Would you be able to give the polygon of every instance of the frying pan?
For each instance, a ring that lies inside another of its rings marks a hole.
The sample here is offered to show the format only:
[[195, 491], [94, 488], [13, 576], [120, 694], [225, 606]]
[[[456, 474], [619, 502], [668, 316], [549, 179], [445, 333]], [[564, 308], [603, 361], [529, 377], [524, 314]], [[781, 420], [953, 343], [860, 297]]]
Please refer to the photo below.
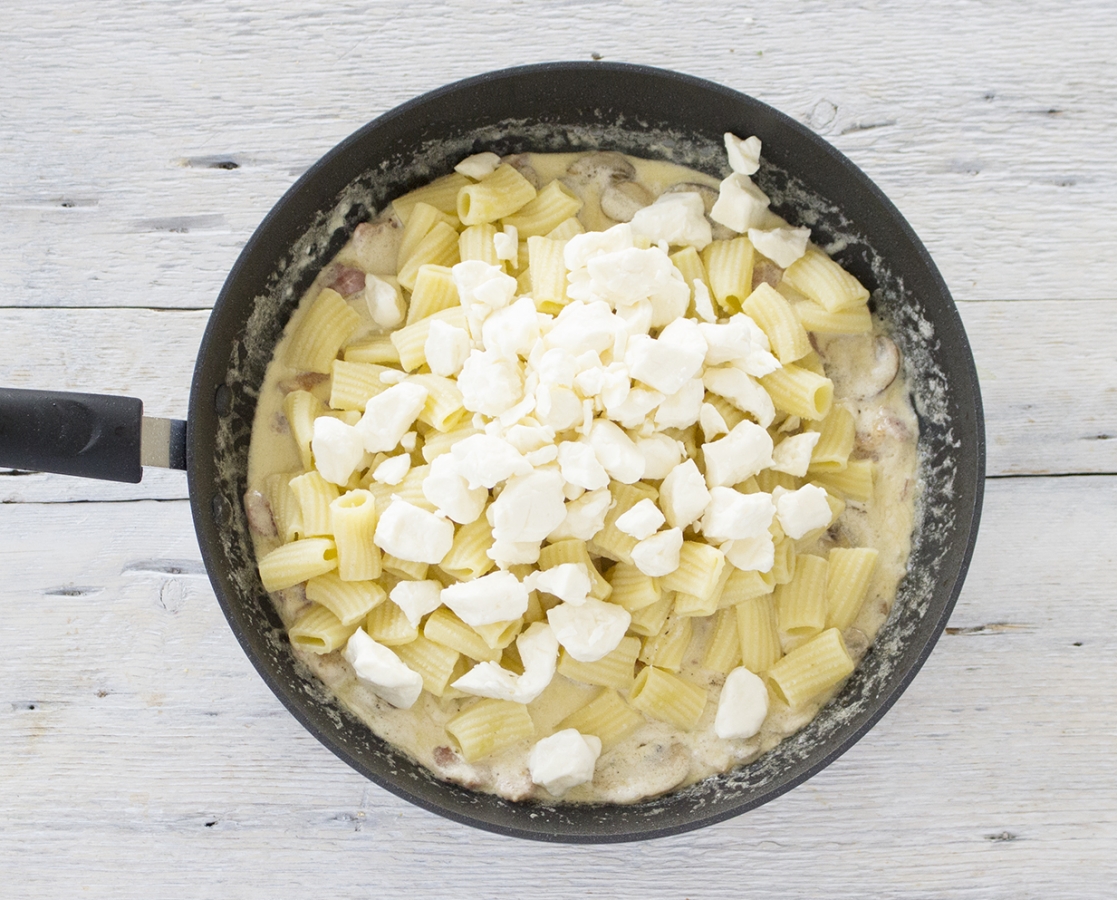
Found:
[[[894, 206], [850, 161], [808, 129], [758, 101], [708, 81], [654, 68], [597, 62], [540, 64], [489, 73], [433, 91], [374, 120], [331, 150], [285, 194], [247, 243], [218, 297], [198, 354], [186, 422], [144, 419], [139, 399], [0, 389], [0, 465], [136, 482], [142, 475], [141, 463], [187, 468], [194, 524], [210, 579], [231, 628], [260, 674], [293, 715], [342, 760], [391, 792], [451, 819], [502, 834], [547, 841], [584, 842], [624, 841], [680, 833], [740, 814], [778, 796], [826, 766], [869, 730], [899, 696], [928, 656], [956, 601], [973, 549], [982, 501], [985, 445], [981, 402], [971, 351], [949, 292], [923, 245]], [[722, 137], [725, 131], [761, 137], [765, 161], [755, 178], [779, 215], [812, 228], [813, 238], [872, 291], [871, 307], [884, 318], [903, 355], [920, 427], [919, 472], [922, 485], [909, 568], [890, 617], [857, 670], [815, 720], [756, 761], [667, 795], [626, 806], [515, 803], [445, 783], [376, 737], [295, 659], [273, 605], [258, 579], [244, 506], [249, 439], [257, 395], [272, 351], [304, 290], [360, 224], [396, 196], [444, 173], [469, 153], [610, 149], [677, 162], [721, 178], [726, 174]]]

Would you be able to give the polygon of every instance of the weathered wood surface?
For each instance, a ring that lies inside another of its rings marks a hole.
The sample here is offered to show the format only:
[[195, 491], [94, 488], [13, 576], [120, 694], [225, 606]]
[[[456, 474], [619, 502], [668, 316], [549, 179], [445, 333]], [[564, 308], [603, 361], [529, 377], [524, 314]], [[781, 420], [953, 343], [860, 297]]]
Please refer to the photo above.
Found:
[[841, 760], [790, 794], [741, 818], [682, 837], [619, 847], [551, 847], [498, 838], [430, 816], [362, 780], [304, 732], [269, 693], [229, 633], [201, 567], [182, 473], [149, 471], [138, 487], [0, 472], [0, 596], [7, 650], [0, 655], [0, 881], [3, 897], [496, 896], [529, 884], [532, 896], [927, 898], [1111, 897], [1117, 878], [1117, 742], [1109, 713], [1117, 656], [1111, 623], [1117, 513], [1117, 265], [1109, 248], [1117, 204], [1117, 71], [1111, 61], [1117, 10], [1108, 0], [938, 3], [643, 3], [276, 0], [269, 8], [206, 0], [159, 3], [8, 0], [0, 45], [0, 384], [135, 394], [154, 415], [184, 416], [195, 355], [209, 309], [241, 247], [272, 204], [318, 156], [370, 118], [426, 90], [491, 68], [554, 59], [605, 59], [658, 65], [709, 78], [765, 100], [823, 134], [875, 180], [912, 222], [959, 300], [985, 394], [991, 476], [989, 485], [981, 539], [949, 632], [896, 708]]

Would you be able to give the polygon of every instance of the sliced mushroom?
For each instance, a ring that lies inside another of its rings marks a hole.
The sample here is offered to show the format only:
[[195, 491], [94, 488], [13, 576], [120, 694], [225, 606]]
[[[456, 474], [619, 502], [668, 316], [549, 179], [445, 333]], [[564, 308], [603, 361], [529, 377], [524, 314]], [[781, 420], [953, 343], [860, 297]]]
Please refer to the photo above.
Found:
[[664, 193], [697, 193], [702, 197], [704, 206], [704, 211], [708, 216], [719, 196], [718, 190], [707, 185], [690, 182], [683, 182], [671, 186], [664, 191]]
[[276, 535], [277, 531], [270, 505], [262, 493], [256, 490], [250, 490], [245, 494], [244, 501], [245, 511], [251, 530], [262, 536], [271, 537]]
[[353, 267], [344, 265], [335, 265], [335, 270], [329, 273], [328, 286], [344, 297], [348, 297], [364, 289], [365, 285], [365, 272]]
[[[690, 768], [689, 752], [678, 742], [665, 743], [657, 740], [627, 748], [625, 753], [610, 753], [599, 758], [593, 784], [604, 802], [630, 803], [647, 796], [653, 796], [670, 790], [682, 782], [688, 775]], [[646, 776], [636, 781], [632, 778], [632, 771], [642, 771]]]
[[618, 222], [630, 222], [638, 210], [650, 205], [653, 199], [650, 193], [636, 181], [626, 181], [621, 183], [608, 185], [602, 193], [600, 203], [602, 212], [610, 218]]
[[357, 268], [364, 272], [379, 275], [394, 275], [397, 270], [397, 261], [398, 249], [403, 230], [402, 224], [392, 216], [384, 221], [374, 223], [368, 222], [359, 224], [354, 231], [351, 241], [338, 255], [337, 261], [343, 265]]
[[874, 342], [874, 364], [865, 377], [863, 396], [868, 397], [881, 393], [891, 385], [897, 376], [900, 364], [900, 355], [898, 349], [892, 340], [882, 335], [877, 337]]
[[505, 157], [500, 161], [513, 167], [538, 190], [542, 187], [542, 181], [536, 169], [531, 164], [529, 154], [514, 154]]
[[603, 184], [613, 184], [625, 181], [631, 181], [635, 176], [635, 169], [631, 162], [622, 154], [614, 151], [600, 151], [582, 156], [568, 168], [567, 173], [589, 181], [599, 181]]
[[752, 284], [753, 291], [762, 283], [767, 283], [773, 288], [777, 287], [782, 279], [783, 269], [770, 260], [758, 258], [754, 264]]

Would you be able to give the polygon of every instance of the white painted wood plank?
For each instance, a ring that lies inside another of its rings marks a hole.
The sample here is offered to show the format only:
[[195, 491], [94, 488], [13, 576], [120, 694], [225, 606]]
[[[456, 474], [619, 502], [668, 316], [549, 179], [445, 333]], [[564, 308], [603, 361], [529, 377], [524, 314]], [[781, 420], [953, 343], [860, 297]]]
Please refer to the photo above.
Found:
[[1117, 478], [994, 480], [970, 577], [946, 635], [903, 699], [851, 752], [804, 786], [752, 813], [688, 836], [623, 847], [554, 847], [496, 838], [419, 811], [368, 784], [301, 731], [261, 684], [231, 636], [200, 570], [186, 503], [0, 505], [0, 600], [8, 634], [21, 636], [0, 659], [0, 871], [8, 896], [46, 897], [74, 890], [96, 897], [211, 896], [234, 898], [277, 894], [490, 897], [507, 883], [530, 883], [533, 896], [558, 899], [606, 892], [616, 898], [766, 896], [852, 898], [968, 897], [995, 900], [1032, 896], [1109, 897], [1117, 870], [1111, 851], [1117, 831], [1116, 739], [1108, 713], [1117, 664], [1109, 577], [1117, 560], [1110, 536], [1117, 531]]
[[[1117, 301], [1018, 301], [959, 304], [974, 351], [985, 404], [989, 475], [1094, 473], [1117, 472], [1117, 362], [1108, 348], [1117, 345]], [[5, 386], [112, 393], [141, 397], [149, 414], [185, 418], [195, 355], [208, 317], [206, 311], [59, 309], [0, 309], [0, 333], [9, 337], [9, 350], [0, 360], [0, 383]], [[140, 485], [123, 485], [39, 474], [14, 477], [0, 472], [0, 502], [56, 502], [90, 500], [173, 499], [187, 496], [184, 474], [148, 468]]]
[[1108, 0], [976, 3], [959, 0], [923, 6], [891, 0], [835, 11], [831, 3], [717, 4], [556, 2], [483, 5], [453, 2], [283, 2], [259, 11], [214, 0], [155, 4], [59, 2], [48, 16], [31, 0], [7, 2], [0, 44], [0, 76], [5, 86], [5, 151], [0, 157], [0, 283], [5, 304], [208, 307], [246, 238], [274, 202], [312, 161], [367, 120], [424, 91], [488, 69], [543, 60], [602, 58], [676, 68], [755, 95], [821, 132], [874, 178], [914, 224], [961, 300], [1062, 296], [1112, 298], [1116, 263], [1096, 246], [1117, 213], [1116, 150], [1109, 137], [1117, 100], [1108, 50], [1117, 27], [1117, 9]]

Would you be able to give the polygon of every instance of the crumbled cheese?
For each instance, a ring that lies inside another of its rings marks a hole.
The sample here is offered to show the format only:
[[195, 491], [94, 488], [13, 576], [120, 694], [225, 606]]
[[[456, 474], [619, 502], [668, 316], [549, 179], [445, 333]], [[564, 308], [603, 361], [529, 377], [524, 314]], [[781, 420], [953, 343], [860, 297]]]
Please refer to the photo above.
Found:
[[618, 423], [624, 428], [634, 429], [643, 425], [646, 416], [665, 400], [665, 395], [659, 392], [633, 386], [627, 393], [624, 401], [619, 404], [605, 407], [608, 418]]
[[663, 194], [651, 205], [638, 210], [630, 222], [634, 237], [645, 237], [654, 243], [663, 240], [673, 246], [691, 246], [700, 251], [713, 241], [710, 223], [705, 216], [704, 202], [700, 193], [694, 192], [673, 192]]
[[558, 449], [555, 445], [550, 445], [537, 449], [539, 450], [530, 451], [525, 454], [525, 460], [534, 467], [541, 467], [557, 460], [558, 453]]
[[599, 419], [593, 422], [589, 436], [589, 442], [605, 471], [614, 479], [624, 484], [633, 484], [644, 476], [644, 458], [637, 449], [632, 439], [613, 422]]
[[425, 498], [450, 519], [459, 524], [469, 524], [477, 520], [483, 511], [488, 498], [488, 490], [484, 487], [472, 488], [460, 472], [457, 460], [451, 452], [436, 457], [430, 464], [428, 473], [422, 482], [422, 491]]
[[[536, 357], [536, 352], [534, 347], [529, 361], [539, 378], [541, 384], [569, 388], [574, 386], [576, 377], [584, 367], [570, 350], [561, 347], [545, 348], [546, 340], [536, 346], [543, 346], [543, 352]], [[600, 360], [593, 354], [596, 361], [596, 366], [600, 366]]]
[[531, 474], [509, 478], [502, 492], [486, 511], [495, 541], [527, 542], [544, 540], [566, 517], [565, 499], [563, 493], [564, 480], [558, 469], [549, 467], [534, 470]]
[[372, 477], [375, 482], [391, 485], [396, 485], [403, 481], [411, 467], [410, 455], [402, 454], [397, 456], [386, 459], [373, 470]]
[[729, 428], [724, 418], [715, 406], [704, 402], [701, 407], [699, 419], [700, 427], [707, 442], [712, 441], [729, 432]]
[[583, 268], [592, 257], [633, 247], [633, 236], [629, 223], [622, 223], [600, 232], [589, 232], [575, 236], [568, 240], [564, 248], [564, 262], [568, 271], [573, 272]]
[[645, 466], [643, 478], [649, 480], [659, 480], [665, 478], [674, 467], [680, 463], [686, 451], [679, 442], [664, 434], [653, 434], [647, 437], [638, 438], [635, 442], [636, 448], [644, 458]]
[[575, 354], [586, 350], [592, 350], [600, 353], [612, 348], [617, 330], [625, 330], [625, 324], [615, 316], [607, 303], [599, 300], [589, 303], [571, 302], [564, 307], [554, 321], [554, 325], [544, 338], [547, 348], [562, 348]]
[[683, 541], [683, 534], [681, 528], [672, 528], [653, 535], [637, 543], [631, 554], [634, 563], [641, 572], [652, 577], [662, 577], [674, 572], [680, 565], [680, 552]]
[[424, 353], [428, 364], [433, 374], [445, 377], [457, 376], [471, 351], [471, 345], [468, 333], [463, 329], [438, 319], [431, 319], [430, 328], [424, 347]]
[[487, 317], [482, 327], [482, 339], [485, 349], [500, 358], [513, 360], [518, 356], [526, 357], [533, 346], [540, 339], [538, 316], [533, 299], [525, 296], [517, 300], [510, 305], [494, 312]]
[[683, 384], [680, 389], [660, 404], [655, 413], [654, 421], [656, 429], [671, 428], [686, 428], [698, 421], [705, 396], [705, 386], [700, 378], [693, 378]]
[[721, 368], [708, 368], [703, 374], [703, 383], [709, 391], [725, 398], [739, 409], [754, 416], [760, 424], [766, 427], [771, 424], [775, 417], [775, 407], [770, 395], [752, 376], [741, 370], [732, 366]]
[[487, 556], [495, 562], [500, 569], [507, 569], [515, 565], [533, 564], [538, 561], [541, 551], [541, 541], [516, 542], [496, 540], [486, 552]]
[[710, 494], [704, 479], [693, 459], [686, 459], [672, 469], [660, 485], [659, 502], [668, 523], [673, 528], [685, 528], [695, 521], [701, 516], [710, 500]]
[[497, 258], [503, 261], [517, 262], [519, 245], [518, 236], [518, 231], [515, 226], [505, 225], [503, 232], [499, 232], [494, 235], [494, 246]]
[[707, 367], [731, 363], [749, 374], [759, 377], [780, 369], [781, 364], [770, 352], [770, 343], [766, 334], [751, 318], [743, 313], [737, 313], [724, 323], [700, 323], [699, 328], [707, 343], [708, 348], [705, 360]]
[[394, 328], [402, 323], [406, 312], [402, 294], [396, 285], [367, 272], [365, 278], [364, 297], [370, 315], [375, 323], [385, 330]]
[[457, 583], [444, 588], [441, 593], [441, 601], [467, 624], [474, 627], [517, 619], [527, 611], [529, 590], [511, 573], [506, 571], [498, 571], [464, 582]]
[[774, 463], [771, 468], [798, 477], [803, 477], [806, 473], [809, 466], [813, 450], [821, 436], [819, 432], [810, 431], [788, 437], [775, 447], [773, 454]]
[[525, 453], [553, 446], [556, 431], [552, 428], [540, 425], [517, 424], [506, 430], [503, 435], [504, 439], [521, 453]]
[[345, 485], [364, 456], [365, 450], [363, 437], [357, 429], [331, 416], [326, 415], [317, 417], [313, 423], [311, 446], [315, 467], [326, 481], [339, 485]]
[[590, 491], [608, 486], [609, 475], [599, 461], [593, 447], [584, 442], [563, 442], [558, 445], [558, 460], [563, 478], [568, 483], [576, 485]]
[[417, 432], [413, 431], [408, 431], [400, 440], [400, 447], [407, 453], [412, 453], [416, 448], [418, 436]]
[[734, 485], [754, 475], [772, 464], [773, 441], [765, 428], [747, 420], [739, 423], [724, 437], [716, 441], [701, 445], [706, 468], [706, 480], [709, 487]]
[[775, 513], [775, 506], [769, 493], [743, 494], [732, 488], [717, 486], [710, 490], [710, 501], [701, 520], [701, 531], [708, 541], [715, 543], [725, 541], [761, 537], [767, 533]]
[[394, 496], [388, 507], [379, 517], [374, 536], [374, 543], [385, 552], [404, 560], [434, 564], [441, 562], [451, 548], [454, 535], [453, 523], [442, 517], [415, 506]]
[[540, 382], [535, 393], [535, 416], [542, 423], [557, 432], [567, 431], [583, 419], [582, 403], [577, 394], [568, 388], [551, 386]]
[[565, 516], [563, 522], [547, 536], [550, 541], [557, 541], [572, 538], [585, 541], [592, 539], [603, 527], [606, 516], [613, 503], [610, 491], [606, 487], [593, 491], [587, 492], [567, 503]]
[[412, 670], [389, 649], [373, 640], [363, 628], [358, 628], [350, 637], [343, 651], [343, 655], [353, 668], [357, 678], [369, 685], [375, 694], [397, 708], [411, 709], [424, 688], [421, 676]]
[[734, 173], [750, 176], [759, 170], [762, 145], [760, 139], [755, 136], [751, 136], [746, 139], [742, 139], [728, 132], [723, 136], [729, 164]]
[[782, 228], [766, 231], [755, 228], [748, 229], [748, 236], [755, 249], [785, 270], [805, 254], [810, 235], [810, 228]]
[[757, 734], [768, 712], [769, 702], [768, 690], [763, 679], [743, 666], [732, 670], [727, 676], [721, 692], [714, 724], [715, 733], [721, 739], [747, 739]]
[[602, 750], [601, 739], [593, 735], [582, 735], [574, 729], [565, 729], [537, 742], [529, 754], [528, 764], [532, 782], [543, 787], [554, 797], [559, 798], [571, 788], [592, 780], [596, 762]]
[[707, 351], [707, 345], [697, 323], [687, 318], [679, 318], [664, 328], [657, 340], [644, 335], [634, 335], [629, 338], [625, 353], [625, 361], [631, 377], [667, 395], [673, 394], [701, 371]]
[[626, 400], [631, 389], [631, 380], [626, 366], [619, 362], [613, 362], [606, 368], [600, 370], [601, 384], [598, 395], [600, 409], [619, 408]]
[[631, 615], [618, 605], [590, 597], [578, 606], [563, 602], [547, 611], [547, 618], [558, 641], [571, 657], [580, 662], [594, 662], [601, 659], [615, 649], [623, 638], [631, 621]]
[[695, 312], [698, 317], [706, 323], [714, 323], [717, 317], [714, 310], [712, 298], [706, 284], [699, 279], [695, 279], [692, 283]]
[[532, 702], [542, 693], [554, 676], [557, 663], [559, 645], [550, 626], [541, 622], [535, 622], [516, 638], [517, 647], [524, 669], [523, 674], [519, 675], [504, 669], [494, 662], [482, 662], [453, 683], [453, 687], [473, 695], [525, 704]]
[[392, 385], [401, 383], [407, 378], [407, 374], [401, 371], [393, 370], [387, 370], [380, 373], [379, 377], [379, 381], [384, 384]]
[[361, 436], [366, 450], [371, 453], [392, 451], [412, 425], [425, 405], [429, 395], [427, 389], [413, 382], [405, 382], [391, 387], [368, 400], [364, 414], [355, 426]]
[[500, 165], [500, 157], [494, 152], [483, 152], [466, 157], [454, 167], [454, 171], [478, 181], [492, 173]]
[[569, 290], [573, 298], [588, 300], [600, 299], [615, 307], [629, 306], [646, 300], [652, 303], [653, 314], [650, 324], [655, 327], [662, 327], [685, 313], [691, 292], [680, 273], [663, 250], [656, 246], [645, 250], [631, 248], [590, 258], [586, 266], [588, 280], [581, 284], [572, 279]]
[[504, 359], [493, 353], [473, 349], [462, 367], [458, 378], [457, 385], [462, 394], [464, 407], [471, 412], [479, 412], [492, 417], [499, 416], [514, 406], [523, 398], [524, 384], [519, 365], [515, 360]]
[[774, 564], [774, 542], [771, 534], [767, 533], [757, 537], [729, 541], [719, 546], [728, 561], [736, 568], [745, 571], [769, 572]]
[[639, 540], [643, 540], [656, 532], [666, 522], [663, 514], [651, 499], [646, 498], [638, 502], [634, 506], [616, 519], [616, 527], [624, 533]]
[[713, 221], [723, 225], [739, 233], [744, 233], [750, 228], [764, 224], [765, 214], [770, 202], [768, 197], [745, 175], [735, 173], [720, 183], [718, 199], [711, 210], [710, 217]]
[[591, 589], [592, 583], [584, 563], [563, 563], [549, 569], [530, 574], [524, 580], [524, 584], [530, 589], [550, 594], [569, 604], [576, 606], [583, 605]]
[[424, 580], [422, 581], [401, 581], [391, 590], [389, 597], [402, 611], [412, 627], [418, 627], [423, 616], [437, 609], [442, 603], [440, 595], [443, 585], [435, 580]]
[[456, 463], [458, 474], [465, 478], [470, 489], [491, 488], [513, 476], [530, 474], [532, 467], [517, 449], [504, 439], [486, 434], [475, 434], [458, 441], [451, 447], [450, 454]]
[[826, 489], [816, 485], [808, 484], [794, 491], [773, 492], [777, 514], [781, 527], [787, 536], [797, 540], [812, 530], [828, 526], [832, 516], [832, 511], [828, 502]]

